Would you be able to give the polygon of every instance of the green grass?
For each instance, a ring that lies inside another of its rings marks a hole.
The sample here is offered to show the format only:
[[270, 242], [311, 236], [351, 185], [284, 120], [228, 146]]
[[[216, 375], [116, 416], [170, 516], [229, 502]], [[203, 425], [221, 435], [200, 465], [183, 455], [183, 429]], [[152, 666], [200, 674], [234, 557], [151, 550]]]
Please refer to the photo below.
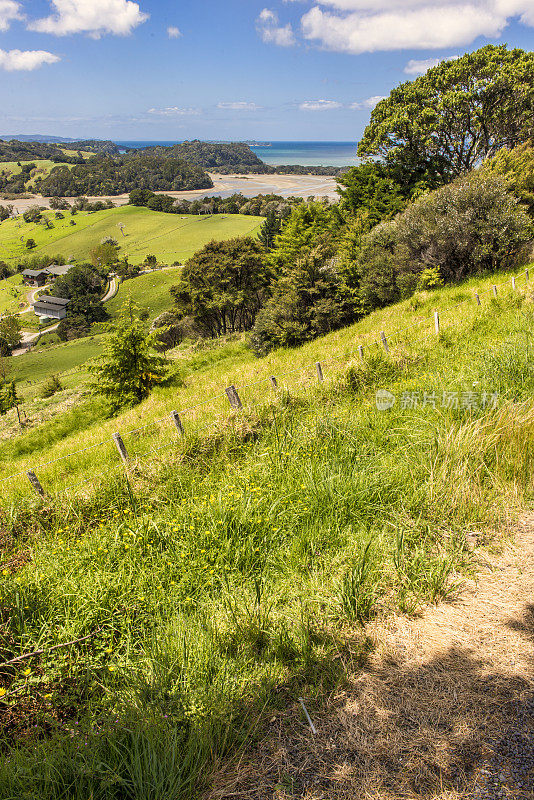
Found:
[[[39, 345], [29, 353], [10, 359], [7, 366], [9, 377], [17, 381], [23, 394], [27, 387], [41, 382], [54, 373], [64, 373], [77, 368], [85, 362], [99, 354], [102, 348], [102, 335], [97, 335], [65, 343], [55, 344], [39, 349]], [[77, 385], [71, 381], [69, 385]]]
[[[34, 466], [52, 498], [41, 501], [24, 486], [25, 476], [3, 485], [4, 505], [2, 528], [6, 543], [0, 581], [3, 657], [88, 637], [85, 641], [13, 667], [3, 677], [8, 714], [9, 759], [0, 764], [0, 796], [6, 800], [40, 797], [44, 800], [193, 800], [206, 783], [217, 760], [242, 749], [265, 714], [336, 689], [366, 651], [365, 623], [375, 615], [399, 608], [409, 613], [449, 595], [475, 565], [464, 535], [475, 528], [486, 543], [502, 518], [533, 499], [531, 440], [534, 430], [534, 306], [530, 289], [501, 293], [497, 302], [486, 292], [481, 309], [472, 300], [473, 286], [487, 291], [495, 277], [418, 296], [300, 348], [255, 360], [242, 342], [178, 351], [183, 383], [157, 389], [145, 403], [106, 421], [104, 407], [89, 399], [54, 420], [0, 445], [3, 475]], [[44, 462], [98, 443], [119, 429], [135, 462], [126, 477], [112, 441], [48, 466]], [[245, 409], [231, 414], [225, 396], [187, 413], [186, 409], [221, 392], [230, 382], [238, 385]], [[376, 410], [376, 390], [391, 390], [399, 400], [387, 411]], [[167, 413], [181, 409], [187, 436], [179, 438]], [[438, 398], [436, 406], [401, 402], [416, 393]], [[459, 408], [441, 406], [442, 392], [458, 392]], [[440, 308], [442, 331], [438, 339], [433, 331], [432, 308]], [[386, 330], [390, 354], [373, 343]], [[326, 381], [319, 385], [314, 367], [322, 360]], [[268, 376], [278, 376], [280, 392], [270, 391]], [[350, 355], [364, 342], [365, 363]], [[474, 391], [479, 407], [461, 404]], [[498, 393], [496, 409], [481, 401]], [[67, 490], [94, 475], [95, 481]]]
[[[20, 274], [16, 274], [0, 281], [0, 315], [14, 313], [20, 310], [20, 306], [26, 307], [25, 297], [31, 289], [23, 284], [22, 277]], [[26, 314], [21, 319], [24, 323]]]
[[[26, 182], [26, 189], [32, 189], [35, 177], [39, 176], [43, 179], [48, 176], [52, 169], [59, 164], [50, 160], [40, 159], [29, 161], [20, 161], [21, 165], [32, 163], [36, 165], [37, 171], [35, 175], [30, 180]], [[7, 172], [12, 175], [19, 175], [23, 168], [16, 162], [0, 162], [0, 172]]]
[[173, 302], [169, 290], [176, 282], [180, 272], [180, 268], [170, 268], [165, 270], [155, 271], [124, 282], [120, 286], [117, 295], [106, 304], [106, 309], [112, 318], [117, 317], [126, 302], [131, 299], [140, 309], [148, 309], [150, 321], [173, 306]]
[[[81, 260], [87, 259], [91, 248], [99, 244], [103, 238], [111, 236], [116, 238], [121, 248], [121, 255], [127, 255], [131, 263], [141, 263], [149, 253], [155, 255], [161, 263], [171, 264], [177, 261], [181, 263], [212, 239], [225, 239], [243, 235], [254, 235], [262, 222], [262, 218], [238, 215], [188, 216], [183, 217], [131, 206], [90, 213], [81, 212], [73, 218], [68, 213], [63, 220], [56, 220], [53, 214], [49, 215], [55, 227], [49, 230], [42, 225], [22, 222], [20, 217], [0, 223], [0, 250], [5, 254], [2, 258], [12, 262], [27, 255], [27, 249], [19, 237], [32, 238], [38, 243], [32, 254], [47, 254], [53, 256], [60, 253], [66, 257]], [[118, 223], [125, 224], [125, 237], [121, 235]], [[70, 226], [71, 218], [76, 222], [76, 226]]]

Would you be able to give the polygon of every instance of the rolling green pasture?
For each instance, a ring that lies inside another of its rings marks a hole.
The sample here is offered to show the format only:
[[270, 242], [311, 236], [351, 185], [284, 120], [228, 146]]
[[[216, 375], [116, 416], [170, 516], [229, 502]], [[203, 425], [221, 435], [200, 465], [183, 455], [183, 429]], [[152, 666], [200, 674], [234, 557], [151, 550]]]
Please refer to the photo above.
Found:
[[[31, 237], [38, 243], [32, 254], [62, 255], [77, 260], [86, 260], [92, 247], [99, 244], [104, 237], [116, 238], [121, 248], [121, 255], [127, 255], [131, 263], [142, 263], [148, 254], [153, 254], [163, 263], [183, 262], [212, 239], [226, 239], [238, 236], [256, 234], [263, 218], [239, 215], [187, 216], [183, 217], [131, 206], [91, 213], [81, 212], [72, 218], [67, 212], [63, 220], [56, 220], [53, 213], [49, 215], [54, 225], [54, 229], [46, 229], [43, 225], [23, 222], [21, 217], [4, 221], [0, 226], [0, 258], [13, 262], [28, 254], [24, 242]], [[119, 223], [124, 224], [125, 237], [120, 233]], [[70, 225], [71, 218], [77, 223], [74, 227]]]
[[[0, 281], [0, 315], [15, 312], [20, 310], [19, 306], [24, 300], [30, 288], [24, 285], [20, 274], [16, 274]], [[21, 319], [24, 323], [26, 315]]]
[[125, 303], [131, 299], [140, 309], [148, 309], [150, 321], [173, 306], [169, 290], [176, 282], [180, 272], [180, 268], [169, 268], [158, 271], [154, 271], [124, 282], [120, 286], [117, 295], [106, 304], [106, 309], [111, 317], [117, 317]]
[[[8, 366], [10, 378], [15, 379], [23, 391], [31, 384], [39, 383], [54, 373], [65, 373], [78, 367], [101, 352], [102, 344], [102, 335], [97, 335], [69, 342], [63, 343], [39, 350], [38, 346], [27, 354], [10, 358]], [[79, 382], [80, 378], [73, 378], [69, 381], [69, 385], [74, 385]]]

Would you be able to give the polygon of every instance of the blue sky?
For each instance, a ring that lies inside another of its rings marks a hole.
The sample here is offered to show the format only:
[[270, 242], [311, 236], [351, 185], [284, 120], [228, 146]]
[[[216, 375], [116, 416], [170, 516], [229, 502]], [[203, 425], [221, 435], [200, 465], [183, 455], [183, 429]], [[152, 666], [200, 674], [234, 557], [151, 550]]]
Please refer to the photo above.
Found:
[[374, 104], [397, 84], [422, 72], [431, 64], [493, 42], [531, 49], [534, 36], [534, 0], [281, 0], [84, 0], [0, 0], [0, 133], [47, 133], [61, 136], [160, 140], [203, 139], [358, 140]]

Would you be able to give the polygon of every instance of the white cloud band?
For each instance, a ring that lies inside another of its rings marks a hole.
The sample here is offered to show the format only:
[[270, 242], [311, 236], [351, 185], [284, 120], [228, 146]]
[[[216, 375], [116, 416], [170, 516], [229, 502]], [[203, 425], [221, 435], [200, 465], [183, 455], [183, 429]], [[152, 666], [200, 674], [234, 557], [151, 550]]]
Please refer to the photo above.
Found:
[[60, 35], [66, 35], [80, 33], [86, 33], [98, 39], [102, 34], [128, 35], [138, 26], [147, 20], [149, 15], [141, 11], [138, 4], [129, 0], [50, 0], [56, 12], [50, 16], [30, 22], [29, 29], [39, 32]]
[[8, 71], [32, 71], [46, 64], [54, 64], [61, 60], [59, 56], [46, 51], [23, 51], [16, 49], [6, 51], [0, 49], [0, 69]]

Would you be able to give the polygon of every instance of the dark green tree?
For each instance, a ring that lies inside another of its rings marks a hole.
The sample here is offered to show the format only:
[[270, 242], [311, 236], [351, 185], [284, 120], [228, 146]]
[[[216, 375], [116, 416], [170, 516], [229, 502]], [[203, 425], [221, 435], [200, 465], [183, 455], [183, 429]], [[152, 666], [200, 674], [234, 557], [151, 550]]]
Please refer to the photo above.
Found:
[[354, 216], [365, 214], [370, 227], [384, 220], [391, 218], [403, 210], [413, 187], [407, 184], [401, 185], [393, 167], [382, 162], [368, 160], [342, 174], [337, 180], [340, 187], [341, 202], [344, 209], [350, 214]]
[[347, 284], [338, 260], [334, 255], [334, 249], [328, 241], [319, 242], [299, 259], [291, 270], [284, 272], [275, 285], [272, 295], [258, 315], [251, 337], [251, 345], [256, 355], [263, 355], [277, 347], [295, 346], [354, 321], [357, 315], [353, 294]]
[[281, 232], [281, 221], [274, 211], [269, 211], [264, 222], [261, 226], [258, 235], [258, 239], [266, 250], [271, 250], [275, 244], [276, 236]]
[[316, 247], [319, 241], [333, 240], [337, 238], [344, 222], [338, 207], [323, 203], [314, 202], [298, 205], [293, 209], [275, 243], [275, 247], [269, 252], [267, 260], [277, 275], [292, 269], [296, 262]]
[[272, 272], [266, 264], [262, 247], [257, 240], [245, 237], [224, 241], [212, 241], [190, 259], [185, 266], [178, 284], [170, 289], [178, 312], [183, 317], [189, 317], [203, 335], [215, 337], [249, 329], [254, 325], [256, 315], [269, 295], [269, 288], [272, 278]]
[[376, 106], [358, 147], [359, 156], [381, 156], [414, 176], [414, 180], [424, 178], [431, 186], [446, 182], [470, 170], [503, 147], [512, 148], [534, 138], [534, 53], [518, 49], [508, 50], [506, 46], [489, 45], [456, 60], [443, 62], [415, 80], [401, 84]]

